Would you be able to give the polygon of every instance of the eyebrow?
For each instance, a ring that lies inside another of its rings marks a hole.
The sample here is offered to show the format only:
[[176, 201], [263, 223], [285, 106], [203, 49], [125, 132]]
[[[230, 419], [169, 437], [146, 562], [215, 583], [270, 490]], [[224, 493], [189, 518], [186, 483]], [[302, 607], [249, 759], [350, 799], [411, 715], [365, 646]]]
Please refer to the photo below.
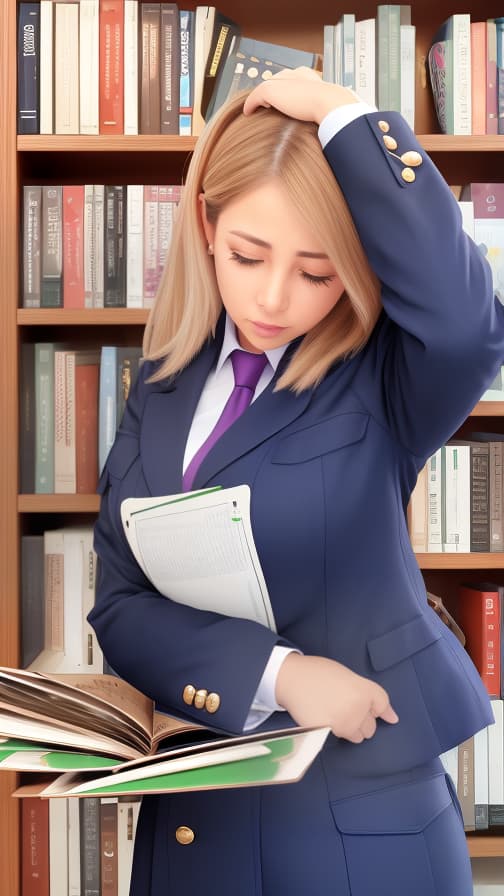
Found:
[[[268, 249], [272, 248], [271, 244], [256, 237], [241, 231], [232, 230], [230, 233], [237, 236], [241, 237], [258, 246]], [[296, 254], [297, 257], [328, 260], [328, 256], [324, 253], [319, 253], [299, 250]]]

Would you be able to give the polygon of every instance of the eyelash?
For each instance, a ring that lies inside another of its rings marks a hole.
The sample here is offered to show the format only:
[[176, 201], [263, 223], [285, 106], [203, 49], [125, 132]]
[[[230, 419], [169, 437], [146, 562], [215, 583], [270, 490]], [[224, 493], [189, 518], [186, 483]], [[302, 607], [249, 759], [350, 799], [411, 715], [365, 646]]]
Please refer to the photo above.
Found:
[[[302, 271], [302, 277], [307, 280], [311, 284], [317, 286], [323, 285], [327, 286], [334, 280], [334, 276], [332, 275], [324, 277], [319, 277], [311, 275], [304, 271]], [[241, 255], [233, 250], [230, 255], [231, 260], [235, 261], [239, 264], [252, 266], [261, 263], [260, 259], [251, 259]]]

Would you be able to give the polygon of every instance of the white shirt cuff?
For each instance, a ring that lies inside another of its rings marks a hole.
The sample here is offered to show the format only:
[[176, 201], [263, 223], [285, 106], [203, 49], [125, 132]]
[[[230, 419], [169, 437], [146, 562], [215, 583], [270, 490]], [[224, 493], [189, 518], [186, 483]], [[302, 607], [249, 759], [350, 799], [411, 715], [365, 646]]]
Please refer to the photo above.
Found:
[[301, 652], [290, 648], [276, 645], [273, 649], [264, 671], [246, 720], [243, 731], [247, 731], [253, 729], [263, 722], [275, 711], [284, 711], [283, 707], [276, 702], [275, 695], [276, 684], [278, 673], [283, 662], [287, 655], [292, 652]]
[[319, 125], [318, 134], [319, 140], [324, 148], [334, 136], [347, 125], [360, 116], [377, 111], [375, 107], [361, 101], [354, 103], [348, 103], [332, 110], [328, 113]]

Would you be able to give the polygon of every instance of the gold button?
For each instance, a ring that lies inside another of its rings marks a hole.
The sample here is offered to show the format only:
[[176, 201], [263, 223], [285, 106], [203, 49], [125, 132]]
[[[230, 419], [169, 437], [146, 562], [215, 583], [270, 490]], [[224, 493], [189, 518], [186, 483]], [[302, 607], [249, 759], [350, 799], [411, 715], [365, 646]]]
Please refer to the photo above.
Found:
[[192, 685], [188, 684], [184, 689], [183, 694], [183, 699], [186, 704], [191, 705], [193, 704], [194, 699], [196, 692], [196, 688]]
[[384, 143], [387, 149], [392, 150], [392, 151], [397, 149], [397, 141], [392, 137], [385, 134], [383, 138]]
[[200, 709], [204, 709], [206, 699], [208, 695], [208, 691], [205, 689], [200, 689], [196, 691], [194, 699], [194, 704], [195, 708]]
[[412, 167], [416, 167], [422, 164], [423, 160], [421, 154], [416, 151], [409, 151], [401, 154], [401, 159], [404, 164]]
[[379, 120], [381, 121], [378, 121], [378, 126], [382, 132], [387, 133], [390, 129], [389, 123], [383, 120]]
[[177, 842], [182, 845], [190, 845], [194, 841], [195, 837], [194, 831], [190, 827], [186, 826], [179, 826], [176, 830], [175, 835]]
[[220, 697], [217, 693], [211, 692], [207, 697], [205, 703], [205, 709], [210, 713], [215, 713], [219, 709], [220, 703]]
[[406, 182], [411, 183], [416, 180], [416, 176], [414, 172], [411, 168], [407, 167], [406, 166], [401, 173], [402, 178], [406, 181]]

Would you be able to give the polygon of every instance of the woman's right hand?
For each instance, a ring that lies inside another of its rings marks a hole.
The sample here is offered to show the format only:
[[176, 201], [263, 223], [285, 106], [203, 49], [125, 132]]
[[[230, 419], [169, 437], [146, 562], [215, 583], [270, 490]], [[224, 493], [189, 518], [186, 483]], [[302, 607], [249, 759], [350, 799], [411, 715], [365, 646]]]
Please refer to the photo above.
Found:
[[386, 691], [375, 682], [358, 674], [336, 661], [323, 657], [301, 655], [292, 651], [284, 660], [277, 675], [276, 690], [276, 701], [288, 712], [299, 726], [329, 726], [335, 735], [355, 743], [371, 738], [376, 732], [376, 719], [380, 718], [394, 725], [399, 719], [391, 705]]

